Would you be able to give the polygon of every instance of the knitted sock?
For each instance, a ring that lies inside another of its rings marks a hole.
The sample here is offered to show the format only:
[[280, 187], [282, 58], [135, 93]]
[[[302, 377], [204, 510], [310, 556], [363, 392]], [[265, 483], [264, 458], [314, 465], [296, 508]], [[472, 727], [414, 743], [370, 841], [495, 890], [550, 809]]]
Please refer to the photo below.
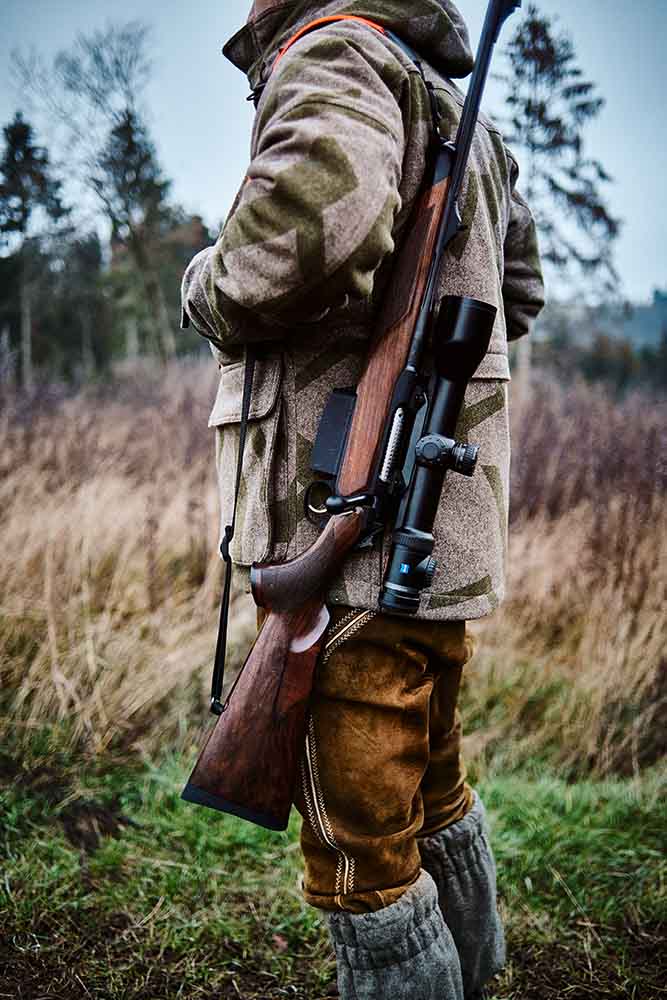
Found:
[[419, 842], [423, 868], [431, 875], [437, 885], [440, 905], [446, 923], [456, 944], [461, 964], [465, 998], [473, 997], [495, 973], [503, 967], [505, 960], [505, 945], [503, 929], [496, 903], [496, 867], [489, 840], [485, 809], [479, 796], [475, 793], [473, 807], [460, 821]]
[[455, 945], [438, 906], [437, 889], [430, 875], [423, 871], [417, 881], [394, 903], [376, 912], [359, 914], [337, 913], [326, 915], [337, 959], [338, 985], [341, 1000], [463, 1000], [460, 964]]

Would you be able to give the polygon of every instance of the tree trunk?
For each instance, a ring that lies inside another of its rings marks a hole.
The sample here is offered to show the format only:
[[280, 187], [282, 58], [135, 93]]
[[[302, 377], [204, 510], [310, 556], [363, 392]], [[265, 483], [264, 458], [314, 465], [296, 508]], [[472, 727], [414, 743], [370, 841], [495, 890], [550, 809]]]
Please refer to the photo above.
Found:
[[14, 378], [14, 359], [10, 344], [10, 329], [8, 324], [5, 324], [0, 335], [0, 385], [9, 386], [13, 384]]
[[80, 310], [82, 330], [82, 364], [84, 377], [89, 378], [93, 376], [95, 372], [95, 358], [93, 349], [92, 320], [90, 306], [88, 302], [83, 302]]
[[125, 347], [126, 359], [131, 362], [135, 362], [139, 355], [139, 345], [138, 322], [136, 315], [132, 314], [127, 316], [125, 323]]
[[176, 351], [176, 342], [174, 332], [170, 322], [164, 294], [155, 269], [149, 255], [146, 244], [139, 233], [135, 231], [130, 233], [129, 246], [133, 257], [142, 277], [150, 312], [156, 327], [156, 339], [159, 345], [161, 355], [165, 360], [173, 356]]
[[34, 385], [34, 375], [32, 353], [32, 313], [31, 292], [26, 270], [26, 264], [24, 259], [21, 266], [20, 295], [21, 339], [21, 376], [22, 386], [25, 391], [31, 391]]
[[162, 346], [165, 357], [169, 358], [174, 356], [176, 352], [176, 340], [173, 328], [169, 318], [168, 308], [162, 287], [156, 277], [158, 308], [161, 319], [160, 324], [160, 330]]

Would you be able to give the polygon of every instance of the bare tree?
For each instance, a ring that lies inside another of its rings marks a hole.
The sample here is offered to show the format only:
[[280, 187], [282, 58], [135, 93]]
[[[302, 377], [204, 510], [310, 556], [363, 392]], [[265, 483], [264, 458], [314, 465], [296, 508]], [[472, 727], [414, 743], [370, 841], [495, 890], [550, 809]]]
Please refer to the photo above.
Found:
[[[14, 74], [21, 87], [31, 93], [38, 107], [59, 121], [66, 135], [70, 169], [93, 194], [115, 237], [123, 240], [134, 265], [141, 276], [148, 309], [156, 331], [156, 340], [164, 357], [174, 354], [176, 343], [159, 277], [157, 261], [161, 231], [157, 221], [165, 215], [168, 183], [161, 177], [155, 150], [148, 136], [141, 102], [152, 70], [147, 51], [150, 32], [148, 26], [138, 20], [119, 25], [112, 24], [89, 35], [80, 34], [71, 49], [60, 51], [49, 68], [36, 53], [13, 55]], [[126, 151], [150, 163], [153, 186], [149, 192], [142, 176], [137, 175], [137, 181], [144, 184], [134, 193], [128, 187], [130, 172], [120, 169], [123, 141]]]
[[9, 324], [5, 323], [0, 333], [0, 387], [7, 387], [12, 385], [14, 380], [14, 353], [11, 349]]
[[151, 315], [157, 319], [157, 327], [160, 332], [158, 347], [167, 357], [175, 353], [176, 343], [170, 324], [163, 290], [158, 277], [158, 264], [162, 235], [173, 225], [174, 215], [166, 201], [170, 182], [164, 179], [158, 164], [154, 147], [148, 136], [146, 127], [139, 119], [137, 112], [128, 108], [111, 130], [107, 142], [98, 159], [97, 169], [91, 179], [92, 185], [104, 207], [112, 228], [112, 240], [125, 246], [143, 279], [144, 290]]

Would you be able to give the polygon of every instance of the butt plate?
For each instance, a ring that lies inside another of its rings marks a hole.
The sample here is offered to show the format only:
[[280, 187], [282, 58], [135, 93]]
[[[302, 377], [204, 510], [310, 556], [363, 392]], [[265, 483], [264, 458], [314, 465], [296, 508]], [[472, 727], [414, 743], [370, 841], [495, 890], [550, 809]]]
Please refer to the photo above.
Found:
[[289, 814], [285, 817], [278, 817], [253, 811], [204, 790], [188, 782], [181, 794], [182, 800], [214, 809], [221, 812], [233, 815], [257, 825], [271, 830], [282, 831], [288, 827]]

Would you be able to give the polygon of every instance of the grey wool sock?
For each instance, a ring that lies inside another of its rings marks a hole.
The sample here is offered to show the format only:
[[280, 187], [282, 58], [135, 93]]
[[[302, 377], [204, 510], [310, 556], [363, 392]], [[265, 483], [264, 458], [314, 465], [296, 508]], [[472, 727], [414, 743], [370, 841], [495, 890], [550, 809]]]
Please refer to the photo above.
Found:
[[460, 964], [456, 948], [438, 906], [437, 889], [430, 875], [422, 871], [417, 881], [394, 903], [376, 912], [360, 914], [337, 913], [326, 915], [337, 959], [338, 985], [341, 1000], [463, 1000]]
[[455, 942], [460, 957], [465, 998], [473, 998], [491, 977], [503, 967], [505, 960], [505, 943], [502, 923], [497, 909], [496, 892], [496, 867], [489, 839], [485, 808], [476, 792], [473, 807], [463, 819], [432, 836], [419, 841], [423, 868], [430, 873], [437, 885], [441, 910]]

